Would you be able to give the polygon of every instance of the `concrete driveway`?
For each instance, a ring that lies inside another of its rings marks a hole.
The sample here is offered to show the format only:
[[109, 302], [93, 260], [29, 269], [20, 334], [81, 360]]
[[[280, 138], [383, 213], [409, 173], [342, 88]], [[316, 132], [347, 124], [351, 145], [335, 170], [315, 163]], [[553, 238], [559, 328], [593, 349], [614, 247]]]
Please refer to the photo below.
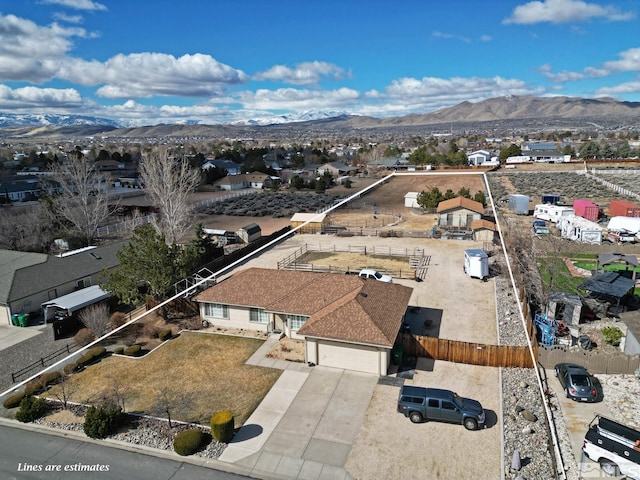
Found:
[[316, 366], [307, 372], [285, 370], [281, 377], [225, 450], [219, 460], [233, 463], [250, 470], [252, 476], [263, 478], [334, 479], [349, 478], [344, 466], [360, 428], [378, 380], [377, 376]]

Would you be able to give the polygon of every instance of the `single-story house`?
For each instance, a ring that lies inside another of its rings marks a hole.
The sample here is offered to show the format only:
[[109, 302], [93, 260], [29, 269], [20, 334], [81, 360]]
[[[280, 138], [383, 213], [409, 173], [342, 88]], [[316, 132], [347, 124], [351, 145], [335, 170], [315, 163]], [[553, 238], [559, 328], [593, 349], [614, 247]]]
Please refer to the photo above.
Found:
[[230, 191], [243, 189], [248, 188], [247, 182], [244, 174], [240, 174], [236, 175], [228, 175], [224, 177], [214, 181], [213, 185], [217, 186], [222, 190]]
[[362, 279], [354, 275], [249, 268], [236, 273], [194, 297], [199, 304], [201, 318], [213, 325], [270, 332], [280, 331], [292, 338], [305, 340], [306, 361], [314, 364], [377, 374], [386, 376], [393, 346], [399, 333], [413, 289], [402, 285]]
[[230, 160], [224, 159], [207, 159], [204, 163], [201, 168], [205, 170], [215, 167], [222, 170], [226, 170], [228, 175], [237, 175], [241, 173], [242, 166]]
[[261, 229], [259, 225], [255, 223], [251, 223], [237, 230], [236, 237], [241, 241], [245, 243], [249, 243], [261, 238]]
[[463, 197], [457, 197], [452, 199], [442, 201], [438, 205], [436, 211], [438, 215], [438, 225], [441, 227], [455, 227], [465, 229], [470, 229], [473, 221], [480, 220], [484, 212], [484, 208], [482, 204], [473, 200]]
[[497, 157], [493, 157], [489, 151], [483, 150], [477, 150], [467, 155], [467, 160], [469, 165], [473, 166], [492, 165], [496, 165], [500, 163]]
[[59, 255], [53, 255], [5, 250], [0, 250], [0, 262], [3, 274], [0, 278], [0, 324], [11, 324], [11, 315], [16, 314], [28, 313], [34, 316], [39, 316], [44, 303], [75, 291], [97, 284], [103, 271], [115, 268], [120, 265], [115, 253], [127, 242], [118, 242], [113, 244], [97, 247], [89, 247]]
[[334, 162], [326, 163], [317, 168], [317, 173], [322, 175], [326, 172], [328, 172], [334, 177], [342, 176], [351, 174], [355, 174], [358, 170], [357, 167], [348, 166], [341, 162]]
[[410, 208], [420, 208], [418, 204], [417, 199], [420, 194], [420, 192], [407, 192], [404, 197], [404, 202], [405, 207]]
[[308, 234], [323, 233], [327, 224], [327, 214], [309, 213], [296, 213], [290, 218], [291, 228], [293, 229], [299, 227], [307, 222], [309, 222], [298, 230], [297, 233], [303, 234]]
[[471, 223], [471, 229], [473, 232], [473, 240], [477, 241], [486, 242], [493, 242], [495, 235], [496, 228], [496, 224], [487, 220], [481, 219], [480, 220], [476, 220]]

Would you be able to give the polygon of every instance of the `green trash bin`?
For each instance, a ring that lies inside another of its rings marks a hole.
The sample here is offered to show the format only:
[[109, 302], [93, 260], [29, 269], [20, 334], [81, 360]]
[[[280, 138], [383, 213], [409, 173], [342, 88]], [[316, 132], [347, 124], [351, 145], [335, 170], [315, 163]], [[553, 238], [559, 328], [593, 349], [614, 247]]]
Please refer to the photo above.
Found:
[[19, 323], [21, 327], [28, 327], [29, 325], [29, 315], [28, 313], [26, 314], [20, 314], [18, 317]]
[[19, 319], [18, 320], [19, 315], [17, 314], [13, 314], [11, 315], [12, 325], [15, 326], [20, 326]]
[[403, 349], [404, 351], [403, 345], [399, 344], [393, 347], [392, 352], [392, 361], [394, 365], [400, 365], [402, 364], [403, 356]]

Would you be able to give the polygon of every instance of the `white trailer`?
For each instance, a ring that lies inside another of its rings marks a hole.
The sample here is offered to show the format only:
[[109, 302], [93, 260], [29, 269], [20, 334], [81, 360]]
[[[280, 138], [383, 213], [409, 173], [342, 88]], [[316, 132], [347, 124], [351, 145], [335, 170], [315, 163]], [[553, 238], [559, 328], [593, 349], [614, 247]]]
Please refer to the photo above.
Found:
[[636, 236], [640, 231], [640, 218], [636, 217], [616, 216], [610, 219], [607, 226], [607, 230], [613, 232], [623, 232], [630, 233]]
[[550, 204], [539, 204], [534, 207], [534, 217], [543, 220], [552, 222], [557, 223], [559, 219], [566, 216], [575, 215], [575, 211], [572, 207], [552, 205]]
[[599, 244], [602, 242], [603, 234], [603, 228], [596, 223], [576, 215], [567, 215], [558, 220], [557, 227], [560, 233], [561, 237], [571, 240], [583, 243], [595, 244]]
[[488, 256], [482, 249], [466, 249], [464, 253], [464, 271], [469, 277], [483, 279], [489, 276], [488, 260]]

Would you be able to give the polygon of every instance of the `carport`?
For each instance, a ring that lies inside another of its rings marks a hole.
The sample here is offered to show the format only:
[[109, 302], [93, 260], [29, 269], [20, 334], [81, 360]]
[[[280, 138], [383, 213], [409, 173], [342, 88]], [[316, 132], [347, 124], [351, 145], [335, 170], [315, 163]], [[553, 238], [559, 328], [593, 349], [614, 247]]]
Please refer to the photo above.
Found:
[[101, 289], [98, 285], [87, 287], [49, 301], [42, 304], [44, 314], [45, 322], [53, 320], [58, 312], [63, 312], [65, 317], [72, 316], [74, 313], [83, 308], [99, 302], [108, 298], [110, 294]]
[[635, 285], [635, 280], [615, 272], [604, 272], [597, 274], [581, 283], [577, 288], [588, 292], [588, 298], [594, 299], [600, 303], [609, 303], [617, 305], [613, 314], [620, 314], [620, 301], [624, 296], [634, 289]]

